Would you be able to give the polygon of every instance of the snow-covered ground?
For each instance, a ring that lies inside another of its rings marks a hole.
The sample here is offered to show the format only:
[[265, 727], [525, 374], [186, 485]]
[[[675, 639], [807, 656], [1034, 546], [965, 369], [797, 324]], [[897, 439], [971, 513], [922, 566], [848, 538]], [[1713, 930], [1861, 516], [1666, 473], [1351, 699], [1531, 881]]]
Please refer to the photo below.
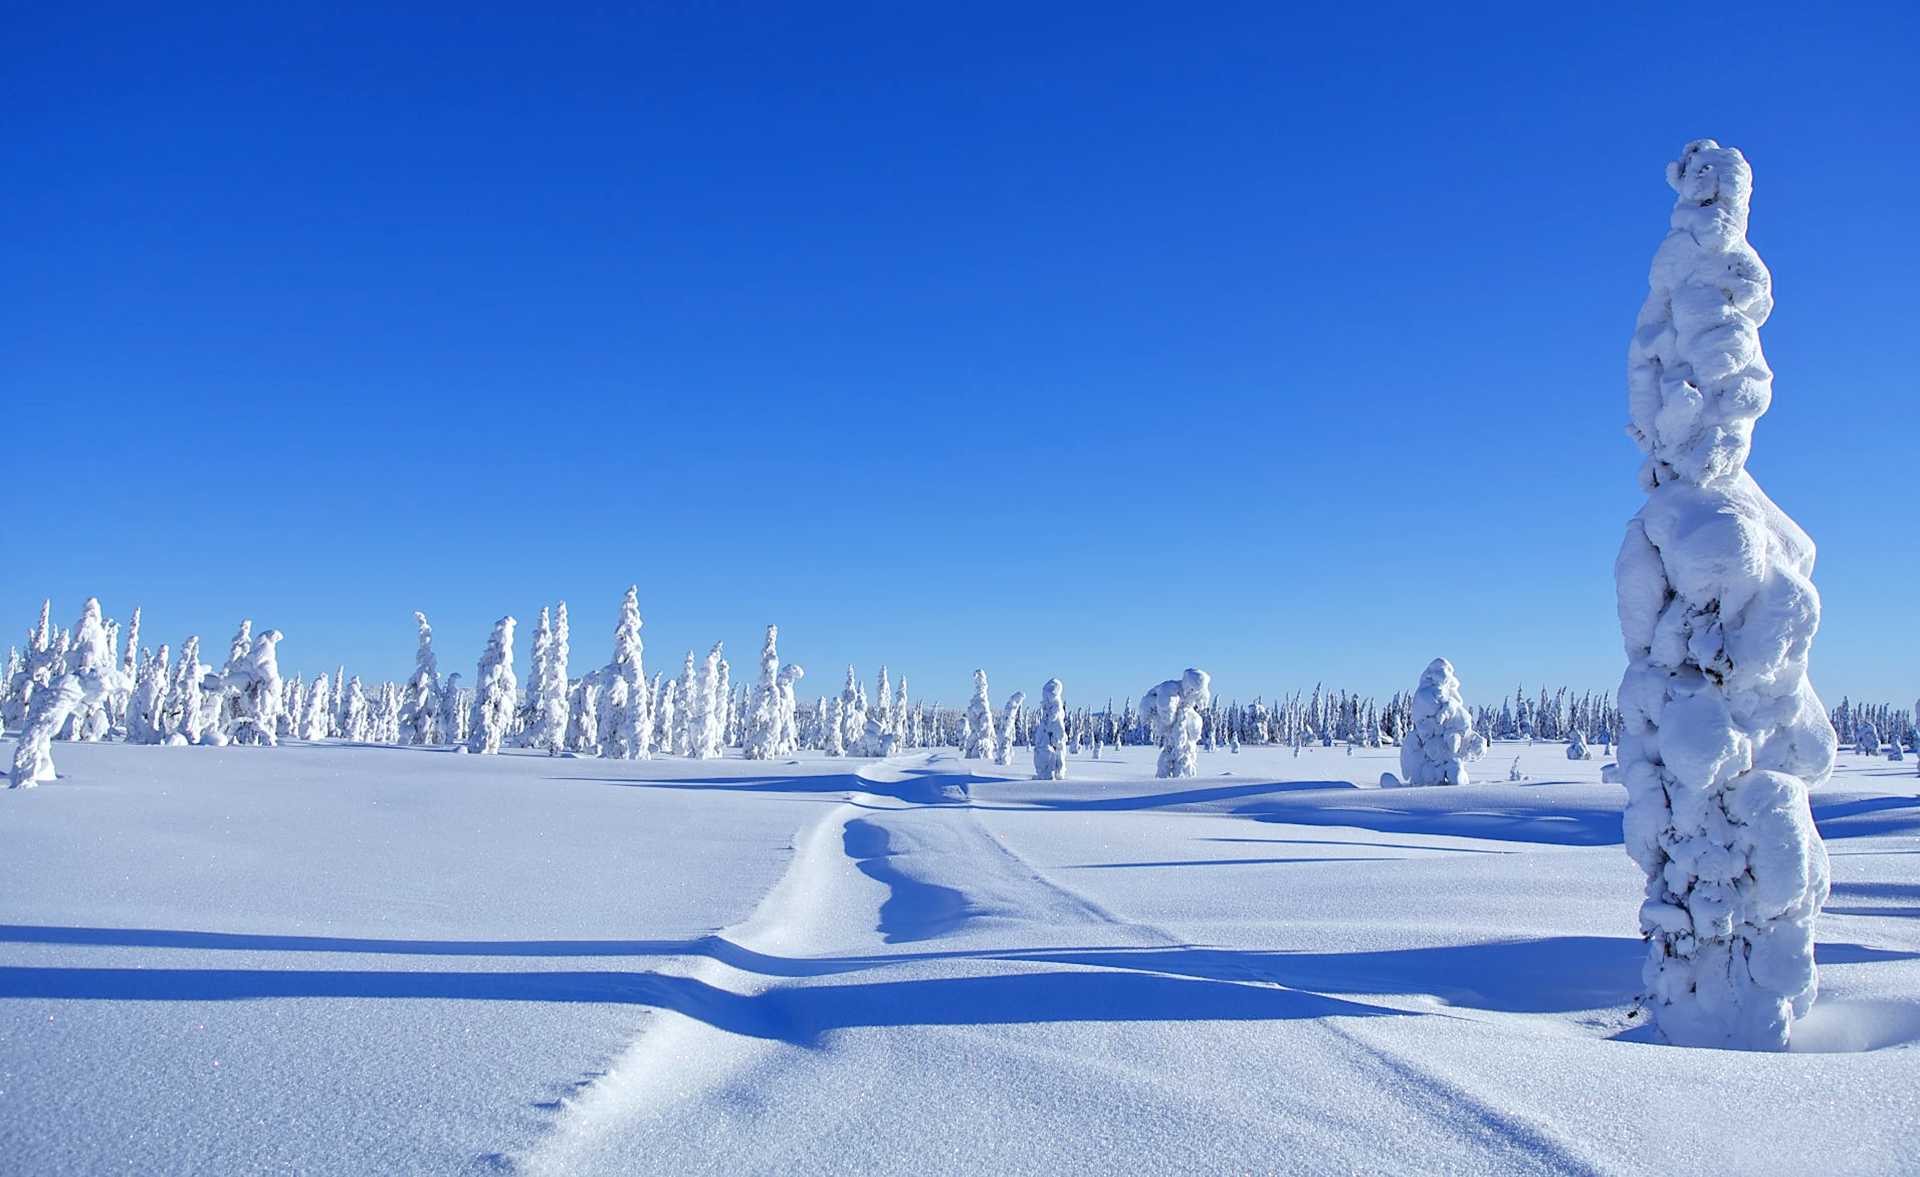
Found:
[[1920, 1133], [1920, 797], [1913, 767], [1846, 754], [1813, 805], [1834, 860], [1834, 895], [1818, 927], [1822, 997], [1786, 1056], [1680, 1049], [1646, 1043], [1633, 1009], [1643, 951], [1635, 920], [1643, 879], [1620, 845], [1624, 791], [1556, 745], [1495, 745], [1466, 788], [1375, 789], [1397, 749], [1203, 752], [1199, 779], [1153, 781], [1153, 748], [1070, 756], [1065, 782], [921, 751], [881, 761], [614, 761], [334, 744], [220, 748], [58, 745], [59, 782], [0, 795], [0, 1164], [8, 1173], [947, 1173], [1320, 1172], [1911, 1173]]

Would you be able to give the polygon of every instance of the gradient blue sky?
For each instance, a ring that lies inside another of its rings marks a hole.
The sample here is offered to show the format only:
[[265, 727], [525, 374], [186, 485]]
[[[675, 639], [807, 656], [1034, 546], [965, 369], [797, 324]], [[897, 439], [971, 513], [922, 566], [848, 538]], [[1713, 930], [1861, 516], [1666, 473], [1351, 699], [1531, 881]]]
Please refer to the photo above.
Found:
[[1242, 700], [1334, 682], [1378, 694], [1409, 687], [1432, 656], [1452, 658], [1472, 700], [1543, 682], [1611, 689], [1621, 669], [1610, 565], [1638, 495], [1625, 423], [1624, 351], [1671, 201], [1662, 166], [1696, 136], [1742, 148], [1757, 171], [1752, 240], [1774, 273], [1778, 309], [1762, 336], [1777, 379], [1750, 468], [1818, 542], [1826, 619], [1813, 666], [1822, 695], [1909, 701], [1920, 689], [1914, 479], [1916, 9], [1911, 5], [1605, 6], [1002, 4], [12, 5], [0, 19], [0, 133], [9, 161], [0, 212], [0, 377], [9, 501], [0, 566], [0, 621], [12, 641], [50, 594], [63, 624], [94, 594], [114, 616], [144, 605], [148, 645], [196, 633], [219, 651], [241, 616], [284, 630], [283, 669], [403, 677], [419, 608], [437, 625], [444, 669], [470, 669], [494, 617], [570, 600], [576, 673], [607, 658], [620, 591], [639, 583], [650, 669], [724, 637], [737, 675], [750, 674], [762, 625], [774, 620], [816, 690], [887, 662], [924, 697], [963, 703], [976, 665], [1004, 692], [1061, 676], [1075, 705], [1128, 695], [1195, 664]]

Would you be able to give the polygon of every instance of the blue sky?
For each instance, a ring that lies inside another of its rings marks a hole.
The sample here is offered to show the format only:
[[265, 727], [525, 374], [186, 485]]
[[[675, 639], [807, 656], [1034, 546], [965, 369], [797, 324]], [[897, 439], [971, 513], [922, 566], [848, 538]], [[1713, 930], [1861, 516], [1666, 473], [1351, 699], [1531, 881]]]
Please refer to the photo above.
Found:
[[817, 689], [888, 663], [927, 698], [963, 702], [975, 665], [1003, 692], [1062, 676], [1074, 705], [1134, 694], [1192, 664], [1240, 699], [1334, 682], [1379, 694], [1410, 687], [1429, 658], [1449, 656], [1474, 700], [1545, 682], [1610, 689], [1621, 671], [1610, 564], [1639, 497], [1625, 424], [1624, 350], [1671, 200], [1661, 168], [1693, 137], [1742, 148], [1757, 172], [1752, 240], [1775, 274], [1775, 409], [1759, 424], [1751, 470], [1818, 543], [1826, 618], [1813, 669], [1821, 694], [1907, 701], [1920, 689], [1910, 344], [1916, 312], [1914, 8], [1896, 4], [1606, 12], [1597, 6], [1347, 6], [1306, 16], [1280, 5], [471, 5], [12, 6], [0, 20], [0, 126], [10, 159], [0, 214], [0, 384], [11, 500], [0, 567], [0, 619], [22, 631], [47, 595], [66, 624], [92, 594], [115, 616], [144, 605], [149, 645], [194, 633], [221, 650], [239, 617], [284, 630], [283, 669], [404, 676], [417, 608], [436, 623], [445, 670], [469, 667], [496, 616], [571, 602], [576, 672], [606, 659], [620, 591], [638, 582], [652, 669], [721, 638], [742, 675], [769, 620]]

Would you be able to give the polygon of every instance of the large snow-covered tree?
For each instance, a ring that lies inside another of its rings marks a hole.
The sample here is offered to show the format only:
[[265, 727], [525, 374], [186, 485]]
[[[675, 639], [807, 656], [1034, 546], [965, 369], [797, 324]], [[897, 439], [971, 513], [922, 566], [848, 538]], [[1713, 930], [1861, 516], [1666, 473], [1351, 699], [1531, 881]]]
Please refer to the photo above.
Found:
[[1041, 780], [1060, 780], [1065, 778], [1065, 758], [1067, 738], [1062, 683], [1056, 677], [1044, 683], [1038, 726], [1035, 732], [1032, 746], [1035, 774], [1035, 778]]
[[1151, 739], [1160, 746], [1155, 775], [1161, 779], [1197, 776], [1200, 738], [1204, 727], [1204, 716], [1211, 701], [1210, 676], [1198, 669], [1188, 668], [1180, 679], [1163, 681], [1142, 696], [1140, 711], [1148, 726]]
[[702, 663], [692, 691], [692, 707], [688, 725], [688, 756], [701, 759], [719, 758], [722, 754], [723, 712], [722, 642], [716, 642]]
[[414, 612], [418, 628], [415, 671], [406, 684], [399, 720], [402, 738], [409, 744], [426, 745], [435, 743], [440, 707], [440, 683], [437, 668], [437, 658], [432, 646], [432, 630], [423, 613]]
[[1472, 726], [1472, 717], [1464, 701], [1454, 669], [1445, 658], [1435, 658], [1424, 671], [1410, 701], [1410, 727], [1402, 740], [1400, 751], [1401, 774], [1397, 781], [1383, 777], [1382, 783], [1410, 786], [1465, 785], [1470, 781], [1466, 764], [1480, 753], [1484, 744]]
[[964, 759], [991, 758], [995, 739], [995, 725], [990, 703], [988, 679], [984, 669], [974, 671], [974, 693], [966, 711], [962, 753]]
[[[600, 716], [602, 756], [626, 759], [646, 759], [649, 754], [652, 712], [643, 666], [642, 624], [635, 585], [626, 590], [619, 611], [612, 659], [599, 675], [606, 686]], [[617, 678], [625, 687], [616, 693], [611, 686]]]
[[746, 729], [742, 743], [745, 759], [764, 760], [783, 754], [781, 746], [781, 706], [780, 667], [777, 649], [777, 626], [768, 624], [759, 663], [759, 675], [750, 697]]
[[530, 721], [523, 736], [526, 746], [556, 755], [564, 748], [569, 710], [568, 701], [567, 663], [569, 654], [565, 618], [565, 606], [563, 601], [559, 607], [560, 625], [550, 624], [550, 612], [545, 606], [541, 610], [534, 635], [530, 662], [529, 703]]
[[1746, 240], [1752, 172], [1740, 152], [1699, 139], [1666, 169], [1677, 195], [1669, 233], [1655, 254], [1629, 355], [1630, 433], [1644, 457], [1638, 480], [1649, 499], [1630, 524], [1616, 564], [1618, 610], [1629, 664], [1621, 688], [1620, 766], [1628, 789], [1625, 846], [1648, 877], [1640, 923], [1649, 944], [1646, 1002], [1663, 1037], [1679, 1045], [1781, 1050], [1815, 998], [1814, 921], [1829, 892], [1828, 859], [1810, 815], [1808, 790], [1831, 774], [1837, 737], [1807, 679], [1807, 660], [1821, 611], [1813, 583], [1814, 544], [1745, 471], [1754, 421], [1769, 408], [1772, 376], [1760, 349], [1759, 330], [1771, 311], [1770, 274]]
[[517, 685], [512, 666], [515, 619], [508, 615], [497, 622], [479, 664], [477, 683], [471, 714], [471, 748], [475, 753], [497, 754], [513, 722]]

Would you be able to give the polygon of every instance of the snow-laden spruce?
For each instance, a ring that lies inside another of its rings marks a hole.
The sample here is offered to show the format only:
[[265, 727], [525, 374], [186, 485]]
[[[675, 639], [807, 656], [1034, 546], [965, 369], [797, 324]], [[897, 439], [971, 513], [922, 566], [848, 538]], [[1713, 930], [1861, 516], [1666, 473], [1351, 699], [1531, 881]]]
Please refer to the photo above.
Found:
[[1401, 777], [1383, 774], [1381, 784], [1411, 786], [1465, 785], [1470, 783], [1466, 762], [1478, 757], [1485, 744], [1475, 731], [1454, 670], [1445, 658], [1436, 658], [1426, 668], [1410, 701], [1410, 728], [1403, 737], [1400, 750]]
[[777, 625], [768, 624], [759, 663], [759, 675], [750, 697], [747, 727], [742, 743], [744, 758], [752, 760], [765, 760], [783, 754], [781, 746], [781, 688], [779, 684], [780, 668], [777, 646]]
[[1858, 755], [1875, 757], [1879, 755], [1882, 740], [1876, 726], [1871, 721], [1862, 723], [1857, 727], [1855, 750]]
[[410, 744], [427, 745], [435, 743], [440, 704], [440, 684], [435, 653], [432, 647], [432, 630], [423, 612], [415, 611], [418, 634], [415, 671], [407, 682], [399, 722], [404, 739]]
[[723, 755], [723, 707], [722, 658], [723, 642], [716, 642], [702, 663], [692, 689], [692, 706], [688, 721], [688, 756], [699, 759], [714, 759]]
[[962, 757], [966, 759], [983, 759], [991, 756], [995, 738], [995, 727], [989, 697], [988, 679], [984, 670], [977, 668], [974, 674], [974, 694], [967, 708], [963, 733]]
[[1032, 747], [1035, 775], [1038, 780], [1065, 780], [1065, 748], [1067, 740], [1062, 682], [1055, 677], [1044, 684], [1038, 726], [1034, 734]]
[[800, 747], [795, 686], [798, 680], [804, 676], [804, 669], [797, 664], [789, 663], [781, 667], [776, 681], [777, 693], [777, 726], [774, 755], [790, 755]]
[[1005, 702], [994, 745], [993, 762], [1000, 767], [1012, 764], [1012, 751], [1026, 697], [1023, 691], [1017, 691]]
[[[643, 645], [640, 634], [642, 627], [635, 585], [626, 590], [620, 607], [612, 659], [600, 675], [607, 684], [606, 705], [601, 714], [601, 754], [612, 758], [647, 759], [653, 723], [652, 708], [643, 665]], [[615, 680], [624, 685], [617, 692], [612, 688]]]
[[358, 743], [370, 742], [372, 734], [370, 707], [359, 676], [355, 675], [349, 679], [344, 689], [340, 691], [338, 701], [338, 719], [341, 737], [349, 742]]
[[1656, 253], [1629, 355], [1630, 433], [1645, 458], [1638, 478], [1649, 499], [1630, 525], [1616, 564], [1618, 610], [1629, 663], [1618, 697], [1624, 720], [1618, 757], [1629, 797], [1625, 818], [1625, 847], [1648, 876], [1640, 924], [1651, 948], [1644, 972], [1648, 1007], [1666, 1040], [1682, 1045], [1781, 1050], [1815, 997], [1814, 921], [1829, 892], [1828, 861], [1810, 815], [1807, 791], [1831, 773], [1837, 737], [1807, 679], [1807, 658], [1819, 618], [1812, 543], [1744, 471], [1754, 422], [1769, 407], [1771, 377], [1757, 336], [1772, 307], [1769, 273], [1745, 239], [1752, 174], [1740, 152], [1700, 139], [1666, 170], [1677, 196], [1669, 234]]
[[864, 686], [859, 683], [854, 667], [850, 664], [847, 669], [846, 681], [839, 699], [838, 715], [840, 724], [840, 746], [850, 755], [859, 755], [858, 749], [863, 742], [867, 713]]
[[557, 623], [550, 622], [550, 612], [545, 606], [541, 609], [533, 642], [529, 688], [530, 722], [523, 739], [526, 746], [556, 755], [564, 748], [569, 715], [567, 674], [569, 654], [569, 637], [565, 601], [557, 606]]
[[126, 723], [126, 738], [129, 743], [162, 744], [166, 738], [163, 719], [170, 676], [170, 648], [162, 643], [156, 655], [152, 650], [143, 651], [135, 672], [135, 686], [127, 708]]
[[1142, 696], [1141, 713], [1147, 723], [1151, 737], [1160, 747], [1156, 768], [1157, 778], [1193, 777], [1198, 773], [1199, 742], [1204, 726], [1204, 715], [1211, 701], [1210, 677], [1203, 671], [1189, 667], [1180, 679], [1163, 681]]
[[1583, 734], [1577, 728], [1571, 731], [1566, 755], [1570, 761], [1584, 761], [1592, 759], [1592, 752]]
[[303, 720], [298, 733], [300, 738], [310, 741], [318, 741], [332, 734], [331, 722], [333, 713], [330, 691], [330, 679], [323, 673], [319, 675], [308, 689], [308, 696], [304, 704]]
[[512, 667], [512, 653], [515, 619], [508, 615], [497, 622], [479, 664], [476, 691], [471, 713], [471, 749], [476, 753], [493, 754], [498, 752], [512, 724], [517, 684]]

